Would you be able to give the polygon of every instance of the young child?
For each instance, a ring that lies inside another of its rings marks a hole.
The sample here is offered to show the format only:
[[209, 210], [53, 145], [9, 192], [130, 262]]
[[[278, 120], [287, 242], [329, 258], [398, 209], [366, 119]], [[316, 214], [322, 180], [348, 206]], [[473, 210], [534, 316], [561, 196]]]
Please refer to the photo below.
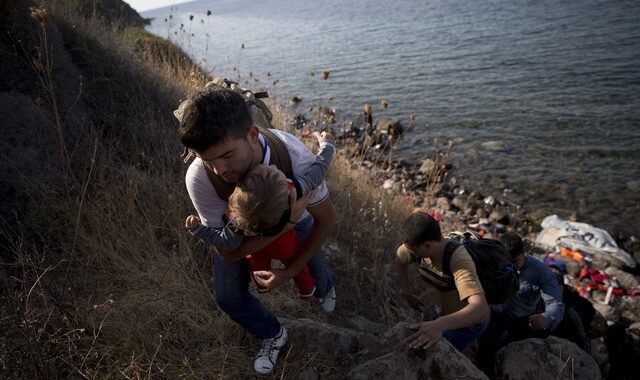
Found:
[[[257, 165], [241, 179], [236, 188], [229, 199], [228, 218], [231, 223], [248, 235], [274, 236], [281, 232], [287, 223], [296, 224], [290, 218], [289, 191], [294, 186], [288, 182], [284, 174], [274, 166]], [[268, 291], [255, 280], [254, 271], [271, 270], [271, 260], [276, 259], [280, 261], [286, 266], [294, 259], [300, 246], [297, 234], [293, 228], [278, 236], [276, 240], [266, 247], [247, 256], [252, 277], [259, 293]], [[315, 288], [315, 282], [305, 265], [302, 270], [294, 277], [294, 281], [299, 291], [300, 298], [309, 299], [313, 295]]]
[[[294, 186], [276, 166], [258, 165], [241, 179], [229, 199], [226, 215], [230, 225], [240, 230], [246, 235], [274, 236], [279, 234], [287, 224], [296, 224], [296, 221], [290, 220], [289, 192]], [[250, 272], [259, 293], [268, 291], [258, 283], [253, 275], [255, 271], [271, 269], [271, 259], [280, 260], [286, 267], [295, 257], [300, 246], [297, 234], [294, 229], [290, 229], [265, 248], [245, 256], [249, 260]], [[303, 181], [308, 185], [322, 183], [324, 175], [332, 160], [335, 147], [331, 133], [314, 133], [320, 144], [320, 148], [317, 154], [318, 165], [313, 165], [311, 170], [296, 180]], [[306, 265], [294, 278], [300, 297], [305, 299], [312, 297], [315, 289], [315, 282]], [[186, 219], [185, 227], [195, 236], [208, 242], [210, 234], [209, 228], [201, 224], [199, 216], [191, 215]]]

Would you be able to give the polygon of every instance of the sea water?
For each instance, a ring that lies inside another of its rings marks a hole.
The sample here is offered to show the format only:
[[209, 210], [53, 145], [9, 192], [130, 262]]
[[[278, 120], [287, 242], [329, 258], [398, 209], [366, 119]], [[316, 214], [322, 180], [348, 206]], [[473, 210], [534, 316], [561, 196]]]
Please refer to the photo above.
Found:
[[[142, 13], [143, 17], [154, 18], [148, 30], [180, 45], [205, 69], [217, 75], [241, 80], [251, 88], [265, 87], [285, 101], [291, 95], [303, 98], [298, 111], [320, 104], [335, 107], [338, 120], [359, 120], [364, 102], [372, 103], [375, 117], [399, 119], [408, 130], [393, 156], [418, 161], [432, 156], [433, 147], [440, 148], [453, 141], [449, 159], [456, 169], [451, 173], [462, 186], [485, 193], [503, 194], [533, 210], [542, 209], [627, 233], [640, 234], [640, 1], [553, 0], [523, 1], [432, 0], [426, 1], [329, 0], [325, 1], [296, 0], [226, 1], [197, 1]], [[322, 68], [331, 71], [326, 81], [320, 77]], [[388, 108], [381, 107], [381, 100], [388, 100]]]

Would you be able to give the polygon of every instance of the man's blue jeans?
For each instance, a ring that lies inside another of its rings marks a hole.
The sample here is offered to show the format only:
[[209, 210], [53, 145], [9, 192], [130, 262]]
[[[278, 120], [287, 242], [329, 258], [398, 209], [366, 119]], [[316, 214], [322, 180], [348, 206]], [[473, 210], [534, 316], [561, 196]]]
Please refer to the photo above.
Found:
[[[248, 260], [244, 259], [231, 263], [224, 260], [215, 252], [212, 256], [214, 271], [214, 287], [218, 306], [233, 320], [254, 335], [262, 339], [274, 337], [280, 331], [280, 324], [273, 313], [264, 307], [261, 303], [249, 290], [250, 276]], [[324, 266], [323, 254], [320, 250], [314, 254], [307, 264], [311, 274], [315, 280], [316, 286], [315, 297], [324, 297], [334, 284], [334, 275]], [[301, 243], [307, 238], [313, 226], [313, 217], [309, 216], [296, 224], [295, 228]]]
[[491, 318], [487, 317], [484, 321], [478, 324], [472, 326], [454, 330], [448, 330], [444, 332], [442, 336], [452, 344], [457, 350], [461, 352], [470, 344], [478, 338], [487, 327]]

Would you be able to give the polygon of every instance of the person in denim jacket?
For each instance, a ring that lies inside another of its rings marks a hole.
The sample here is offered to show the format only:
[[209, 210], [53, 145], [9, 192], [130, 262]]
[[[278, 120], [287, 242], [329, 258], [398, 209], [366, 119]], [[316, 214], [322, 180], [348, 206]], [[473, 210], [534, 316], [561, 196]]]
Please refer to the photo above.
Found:
[[552, 271], [541, 261], [525, 253], [523, 241], [517, 234], [506, 233], [500, 239], [511, 255], [512, 262], [518, 271], [520, 285], [518, 293], [504, 304], [491, 306], [491, 320], [488, 327], [478, 341], [478, 358], [479, 366], [489, 377], [493, 377], [493, 367], [495, 354], [499, 348], [511, 342], [529, 338], [545, 338], [558, 327], [563, 318], [565, 306], [562, 301], [562, 291]]

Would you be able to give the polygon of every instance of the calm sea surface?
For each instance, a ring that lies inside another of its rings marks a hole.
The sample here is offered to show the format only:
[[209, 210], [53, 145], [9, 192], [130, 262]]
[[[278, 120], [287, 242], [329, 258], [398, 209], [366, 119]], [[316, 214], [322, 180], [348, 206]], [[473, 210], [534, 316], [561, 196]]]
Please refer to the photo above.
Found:
[[[332, 96], [339, 120], [359, 118], [363, 102], [374, 104], [374, 117], [399, 118], [410, 129], [395, 155], [418, 160], [429, 157], [431, 148], [455, 141], [450, 155], [458, 182], [486, 193], [502, 193], [506, 187], [508, 196], [534, 210], [544, 208], [567, 216], [575, 212], [579, 220], [640, 234], [640, 1], [599, 1], [591, 0], [495, 1], [455, 0], [416, 1], [336, 0], [324, 1], [296, 0], [226, 1], [199, 1], [142, 13], [143, 17], [155, 17], [148, 29], [179, 44], [206, 68], [217, 75], [251, 81], [250, 87], [265, 86], [283, 99], [295, 95], [305, 99], [300, 109]], [[331, 70], [329, 79], [323, 82], [317, 74], [324, 68]], [[390, 107], [383, 109], [380, 100], [387, 99]], [[488, 146], [494, 141], [503, 142], [503, 147]], [[415, 122], [409, 123], [409, 114], [415, 114]]]

